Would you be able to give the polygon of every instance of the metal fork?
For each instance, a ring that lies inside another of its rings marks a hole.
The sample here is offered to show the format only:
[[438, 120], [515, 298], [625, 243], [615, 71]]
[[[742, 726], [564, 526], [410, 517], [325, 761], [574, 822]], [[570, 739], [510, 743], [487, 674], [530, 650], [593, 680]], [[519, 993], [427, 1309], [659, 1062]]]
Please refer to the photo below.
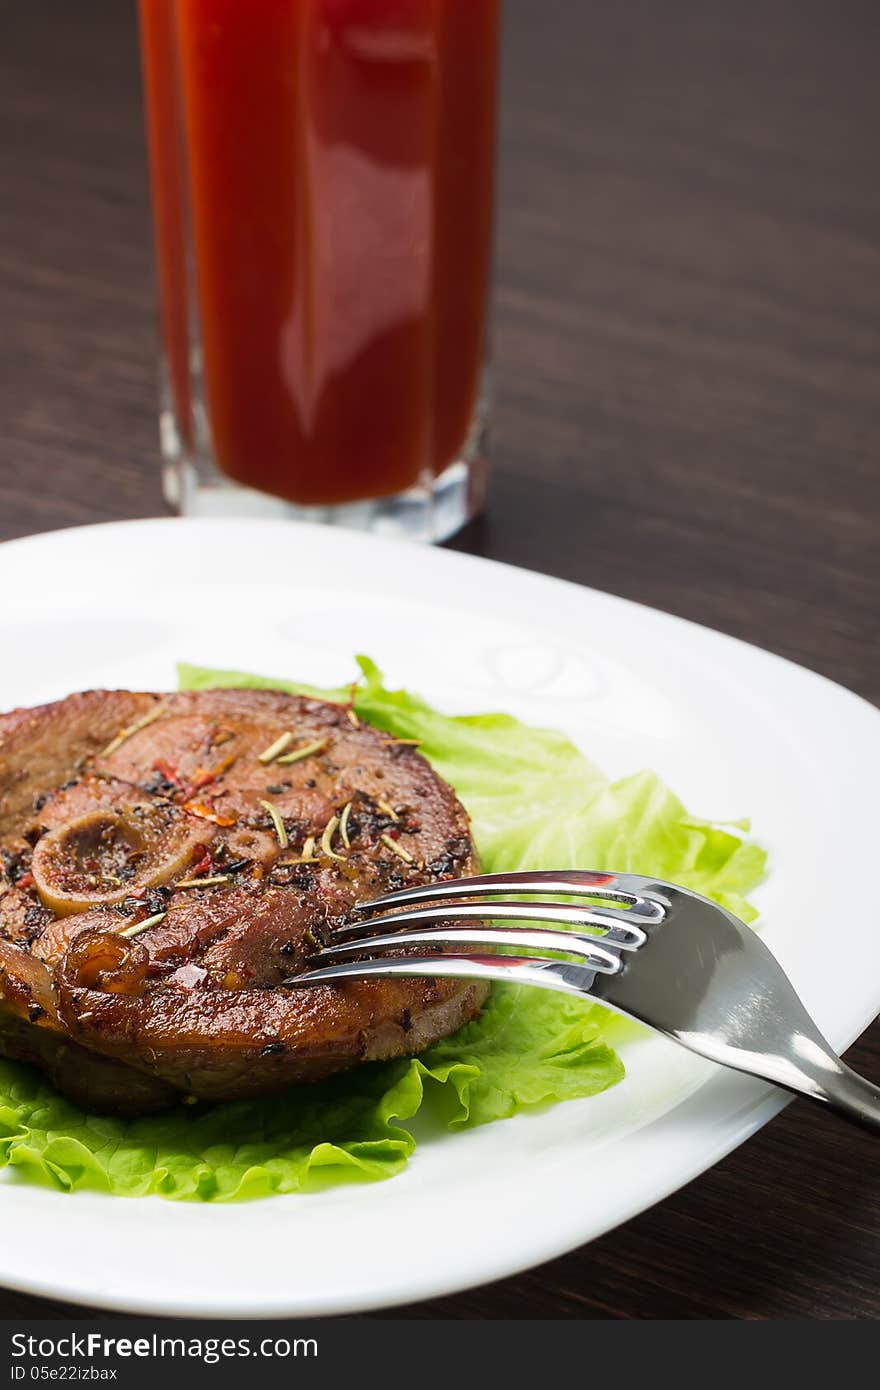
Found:
[[[689, 889], [641, 875], [577, 871], [494, 874], [420, 885], [357, 905], [359, 913], [380, 913], [341, 929], [338, 939], [311, 958], [315, 967], [284, 982], [294, 988], [381, 976], [461, 977], [516, 982], [588, 997], [650, 1027], [705, 1058], [769, 1081], [824, 1105], [866, 1128], [880, 1132], [880, 1089], [843, 1064], [813, 1023], [783, 970], [761, 939], [730, 912]], [[493, 901], [507, 894], [562, 894], [587, 899], [583, 906], [551, 901]], [[537, 922], [555, 923], [567, 930], [530, 926], [489, 926], [486, 922]], [[537, 950], [541, 955], [493, 953], [491, 947]], [[426, 953], [388, 956], [385, 951], [424, 947]]]

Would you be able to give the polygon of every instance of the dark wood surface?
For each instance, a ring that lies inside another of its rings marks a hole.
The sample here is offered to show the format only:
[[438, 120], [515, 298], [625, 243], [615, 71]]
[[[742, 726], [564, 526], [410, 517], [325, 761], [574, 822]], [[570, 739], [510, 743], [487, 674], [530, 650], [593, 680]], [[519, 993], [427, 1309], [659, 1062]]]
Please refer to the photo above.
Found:
[[[871, 0], [634, 0], [509, 0], [505, 35], [496, 334], [499, 397], [490, 513], [458, 546], [613, 591], [722, 629], [795, 659], [880, 701], [878, 534], [880, 420], [880, 82], [880, 7]], [[155, 423], [153, 282], [133, 5], [121, 0], [0, 0], [0, 539], [85, 522], [161, 513]], [[877, 1317], [880, 1313], [880, 1185], [877, 1143], [796, 1103], [749, 1144], [669, 1200], [591, 1245], [528, 1274], [404, 1312], [437, 1317]], [[0, 1316], [84, 1315], [0, 1290]], [[852, 1064], [880, 1080], [880, 1025], [850, 1052]]]

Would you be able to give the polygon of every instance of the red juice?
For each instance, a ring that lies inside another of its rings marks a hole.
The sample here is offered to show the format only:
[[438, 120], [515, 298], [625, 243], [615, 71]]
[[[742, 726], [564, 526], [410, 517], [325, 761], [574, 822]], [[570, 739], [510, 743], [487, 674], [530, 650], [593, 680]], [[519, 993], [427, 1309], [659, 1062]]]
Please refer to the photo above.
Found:
[[[462, 451], [476, 410], [484, 351], [491, 254], [498, 0], [140, 0], [144, 72], [165, 352], [178, 432], [185, 447], [192, 445], [194, 395], [202, 389], [214, 462], [222, 473], [241, 484], [299, 504], [333, 504], [390, 495], [441, 473]], [[198, 344], [203, 386], [195, 387], [189, 362]]]

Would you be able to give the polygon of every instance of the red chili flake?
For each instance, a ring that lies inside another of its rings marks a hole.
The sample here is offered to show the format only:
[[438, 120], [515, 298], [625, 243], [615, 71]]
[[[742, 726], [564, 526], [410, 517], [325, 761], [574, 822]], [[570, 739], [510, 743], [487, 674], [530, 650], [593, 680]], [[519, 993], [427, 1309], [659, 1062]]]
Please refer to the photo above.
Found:
[[214, 782], [230, 767], [235, 760], [234, 754], [224, 758], [212, 768], [208, 769], [198, 768], [190, 784], [189, 792], [190, 796]]
[[175, 765], [169, 761], [164, 759], [157, 759], [153, 765], [154, 770], [158, 772], [168, 782], [175, 786], [182, 791], [184, 790], [184, 785], [179, 776]]
[[183, 803], [183, 809], [188, 813], [196, 817], [213, 823], [221, 827], [231, 827], [237, 823], [237, 817], [233, 815], [224, 815], [216, 813], [208, 805], [203, 802], [188, 800]]
[[189, 871], [190, 876], [198, 876], [212, 872], [214, 867], [214, 862], [210, 851], [203, 846], [198, 846], [196, 852], [203, 850], [202, 857], [195, 863], [191, 867]]
[[34, 885], [34, 877], [31, 872], [27, 872], [17, 880], [15, 886], [25, 889]]

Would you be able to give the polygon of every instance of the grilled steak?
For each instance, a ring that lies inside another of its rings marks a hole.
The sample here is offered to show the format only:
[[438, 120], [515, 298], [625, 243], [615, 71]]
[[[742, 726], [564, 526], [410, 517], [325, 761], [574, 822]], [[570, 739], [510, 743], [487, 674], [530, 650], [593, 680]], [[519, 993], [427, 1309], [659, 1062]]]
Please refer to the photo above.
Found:
[[482, 984], [398, 978], [294, 990], [284, 985], [318, 943], [328, 940], [356, 903], [405, 885], [476, 873], [478, 868], [465, 811], [417, 750], [363, 723], [347, 707], [272, 691], [218, 690], [167, 694], [95, 691], [0, 717], [0, 1054], [34, 1063], [69, 1097], [91, 1108], [134, 1114], [159, 1109], [185, 1096], [214, 1100], [261, 1094], [342, 1071], [360, 1062], [416, 1053], [476, 1015], [486, 994]]

